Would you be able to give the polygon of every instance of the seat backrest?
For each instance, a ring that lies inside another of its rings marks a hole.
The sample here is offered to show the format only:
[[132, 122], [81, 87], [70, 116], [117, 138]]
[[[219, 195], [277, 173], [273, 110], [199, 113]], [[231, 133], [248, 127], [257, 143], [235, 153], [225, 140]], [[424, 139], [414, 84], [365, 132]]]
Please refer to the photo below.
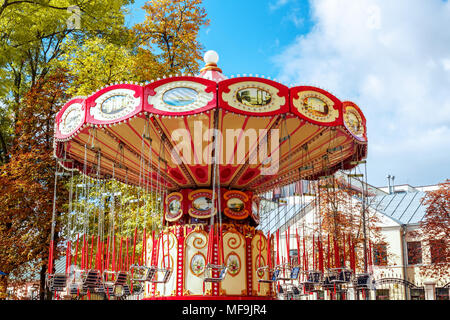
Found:
[[281, 270], [275, 270], [273, 273], [272, 277], [272, 281], [276, 281], [279, 275], [280, 271]]
[[100, 272], [97, 270], [89, 270], [87, 273], [83, 283], [86, 285], [91, 286], [97, 286], [99, 283], [100, 285]]
[[151, 281], [153, 280], [155, 275], [157, 271], [157, 269], [153, 267], [149, 267], [151, 268], [148, 268], [146, 273], [145, 280], [147, 281]]
[[116, 278], [115, 285], [122, 285], [126, 282], [127, 278], [127, 273], [123, 271], [119, 272], [118, 271]]
[[221, 271], [219, 275], [219, 278], [222, 279], [223, 279], [227, 271], [227, 267], [224, 267]]
[[300, 268], [298, 267], [294, 267], [291, 271], [291, 273], [290, 278], [294, 280], [298, 278], [300, 270]]

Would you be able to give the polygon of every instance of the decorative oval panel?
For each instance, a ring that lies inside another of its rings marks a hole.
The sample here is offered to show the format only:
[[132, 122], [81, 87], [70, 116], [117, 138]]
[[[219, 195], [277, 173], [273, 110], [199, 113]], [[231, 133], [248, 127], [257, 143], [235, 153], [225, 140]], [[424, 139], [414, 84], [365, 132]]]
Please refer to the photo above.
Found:
[[225, 259], [227, 268], [227, 273], [234, 277], [238, 275], [241, 270], [241, 261], [239, 255], [238, 256], [235, 252], [231, 252]]
[[269, 105], [272, 100], [272, 95], [267, 91], [263, 89], [254, 87], [244, 88], [239, 90], [236, 94], [236, 98], [238, 102], [249, 107], [254, 108], [264, 107]]
[[204, 255], [200, 252], [199, 252], [192, 256], [192, 257], [189, 264], [190, 270], [193, 275], [198, 276], [202, 275], [204, 273], [206, 264], [206, 259]]
[[224, 209], [224, 214], [230, 218], [239, 220], [247, 218], [249, 214], [249, 210], [246, 209], [249, 198], [244, 192], [231, 190], [224, 193], [223, 197], [225, 202], [226, 207]]
[[183, 87], [176, 87], [165, 92], [162, 97], [162, 101], [167, 105], [175, 107], [183, 107], [194, 104], [197, 100], [199, 95], [197, 91], [191, 88]]
[[146, 100], [144, 104], [144, 109], [151, 112], [167, 115], [174, 114], [178, 115], [183, 114], [189, 114], [199, 112], [210, 109], [216, 105], [215, 96], [216, 98], [216, 83], [203, 79], [201, 80], [197, 79], [194, 81], [189, 77], [175, 77], [157, 81], [145, 87], [144, 89]]
[[82, 124], [84, 116], [82, 108], [82, 104], [78, 103], [74, 103], [67, 108], [61, 117], [61, 121], [59, 125], [59, 130], [62, 135], [67, 135], [73, 132]]
[[293, 112], [301, 116], [311, 122], [322, 125], [337, 125], [341, 120], [342, 105], [339, 100], [327, 92], [321, 89], [312, 87], [297, 87], [291, 89], [292, 109]]
[[131, 114], [140, 109], [141, 102], [141, 98], [136, 96], [136, 91], [129, 88], [121, 88], [120, 87], [104, 92], [97, 96], [93, 97], [93, 103], [91, 100], [89, 111], [90, 117], [97, 121], [104, 122], [113, 122], [123, 118]]
[[[208, 218], [212, 215], [216, 214], [217, 209], [213, 205], [213, 195], [211, 190], [204, 189], [200, 189], [191, 192], [188, 196], [189, 204], [188, 214], [193, 217], [202, 219], [204, 218]], [[214, 196], [217, 197], [217, 195]]]
[[182, 194], [178, 192], [177, 192], [169, 194], [166, 198], [166, 204], [165, 209], [166, 207], [165, 218], [166, 220], [172, 222], [179, 220], [183, 214], [183, 207], [182, 209], [183, 198]]
[[276, 82], [261, 78], [246, 77], [244, 78], [235, 78], [226, 80], [219, 82], [219, 103], [221, 107], [237, 113], [260, 115], [269, 115], [277, 113], [284, 113], [289, 109], [288, 100], [288, 88]]
[[357, 105], [351, 102], [343, 102], [343, 109], [344, 113], [343, 114], [344, 124], [348, 131], [357, 139], [361, 141], [366, 141], [366, 136], [365, 119]]
[[55, 137], [58, 139], [64, 139], [71, 135], [83, 125], [85, 121], [85, 108], [84, 99], [80, 98], [76, 98], [66, 103], [56, 116], [55, 127]]

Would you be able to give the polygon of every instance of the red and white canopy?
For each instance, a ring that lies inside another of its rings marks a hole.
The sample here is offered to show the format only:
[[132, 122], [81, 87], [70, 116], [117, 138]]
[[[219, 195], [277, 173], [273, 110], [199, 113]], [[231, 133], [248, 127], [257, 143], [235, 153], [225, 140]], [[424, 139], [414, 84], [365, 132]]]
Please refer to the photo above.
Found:
[[[212, 57], [199, 76], [176, 76], [158, 80], [145, 85], [122, 83], [105, 87], [88, 97], [76, 98], [66, 103], [56, 116], [55, 129], [55, 154], [60, 164], [68, 169], [76, 169], [92, 177], [111, 178], [114, 174], [115, 179], [140, 186], [143, 181], [174, 191], [186, 188], [211, 188], [214, 167], [211, 155], [214, 146], [218, 147], [217, 157], [219, 164], [216, 168], [222, 187], [241, 190], [249, 190], [258, 193], [302, 179], [315, 179], [323, 175], [328, 175], [340, 169], [350, 169], [367, 156], [366, 120], [359, 107], [351, 102], [343, 102], [325, 90], [309, 86], [287, 87], [277, 82], [262, 77], [242, 77], [227, 79], [216, 66], [217, 58]], [[217, 130], [217, 141], [212, 138], [213, 128]]]

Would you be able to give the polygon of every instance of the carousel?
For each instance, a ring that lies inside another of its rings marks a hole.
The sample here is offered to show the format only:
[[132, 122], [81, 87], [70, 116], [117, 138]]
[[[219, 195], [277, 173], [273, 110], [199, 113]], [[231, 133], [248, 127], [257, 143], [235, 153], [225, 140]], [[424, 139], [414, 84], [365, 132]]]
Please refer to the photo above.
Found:
[[[65, 272], [55, 272], [55, 207], [53, 217], [47, 284], [56, 297], [68, 296], [80, 298], [101, 295], [110, 299], [132, 296], [146, 299], [275, 299], [278, 281], [299, 277], [297, 267], [281, 273], [276, 261], [273, 235], [265, 234], [259, 229], [261, 196], [274, 189], [303, 180], [313, 181], [333, 174], [338, 170], [349, 170], [357, 166], [368, 155], [365, 117], [357, 105], [347, 101], [343, 102], [325, 90], [310, 86], [289, 87], [262, 76], [225, 77], [217, 64], [218, 54], [208, 50], [204, 58], [206, 64], [199, 75], [174, 75], [145, 84], [119, 83], [105, 87], [87, 97], [76, 97], [66, 103], [58, 113], [55, 120], [54, 153], [60, 166], [55, 179], [63, 174], [83, 177], [83, 188], [96, 188], [111, 180], [138, 187], [148, 197], [136, 199], [145, 213], [135, 221], [158, 221], [158, 226], [150, 227], [148, 223], [137, 223], [133, 234], [125, 239], [111, 222], [117, 209], [103, 212], [97, 216], [97, 233], [87, 227], [65, 242], [66, 258]], [[76, 197], [71, 186], [70, 200]], [[69, 205], [69, 211], [76, 212], [74, 205]], [[105, 224], [109, 220], [109, 232]]]

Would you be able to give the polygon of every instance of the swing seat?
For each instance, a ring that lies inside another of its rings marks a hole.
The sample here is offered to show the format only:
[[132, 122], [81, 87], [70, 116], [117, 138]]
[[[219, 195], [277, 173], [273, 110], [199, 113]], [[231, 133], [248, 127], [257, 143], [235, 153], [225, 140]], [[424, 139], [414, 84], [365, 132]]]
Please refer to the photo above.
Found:
[[[124, 271], [115, 272], [113, 271], [109, 271], [105, 270], [103, 274], [103, 282], [105, 286], [109, 286], [113, 287], [123, 285], [126, 283], [128, 275], [128, 273]], [[107, 281], [107, 279], [108, 275], [112, 275], [114, 276], [114, 280], [110, 281]]]
[[[207, 264], [207, 265], [205, 269], [209, 271], [205, 272], [206, 275], [202, 282], [219, 282], [223, 281], [226, 275], [228, 267], [223, 265], [219, 265]], [[218, 277], [213, 277], [211, 273], [215, 270], [220, 272], [219, 273]]]
[[86, 289], [82, 287], [81, 283], [75, 282], [73, 282], [69, 284], [68, 293], [73, 296], [73, 295], [77, 296], [78, 295], [82, 296], [87, 294], [87, 290]]
[[302, 284], [302, 288], [304, 288], [304, 291], [308, 293], [313, 292], [315, 292], [320, 291], [316, 288], [316, 284], [314, 283], [309, 283], [305, 282], [303, 283]]
[[299, 267], [295, 267], [291, 269], [291, 273], [290, 273], [289, 277], [278, 277], [277, 280], [280, 281], [284, 281], [297, 280], [299, 276], [300, 270], [300, 268]]
[[369, 274], [357, 274], [355, 278], [355, 284], [357, 289], [365, 289], [370, 288], [372, 284], [371, 279]]
[[336, 279], [336, 275], [334, 274], [327, 274], [324, 278], [322, 285], [322, 287], [327, 288], [333, 287], [334, 286], [334, 282]]
[[[116, 296], [117, 290], [117, 288], [122, 286], [126, 284], [128, 276], [128, 273], [124, 271], [115, 272], [106, 270], [103, 274], [104, 293], [110, 296]], [[113, 275], [114, 277], [112, 281], [107, 281], [108, 275]]]
[[306, 280], [301, 283], [308, 284], [318, 284], [321, 282], [322, 278], [322, 272], [313, 270], [304, 271], [305, 275], [306, 273]]
[[293, 285], [291, 288], [292, 290], [292, 294], [295, 296], [301, 295], [301, 293], [300, 289], [296, 286]]
[[[154, 268], [153, 274], [151, 279], [150, 282], [155, 283], [166, 283], [170, 277], [172, 273], [172, 269], [156, 268]], [[157, 275], [158, 273], [162, 274], [162, 278], [161, 280], [157, 280]]]
[[153, 266], [149, 267], [145, 266], [132, 265], [130, 268], [130, 271], [132, 275], [131, 281], [136, 282], [141, 282], [152, 281], [158, 269], [157, 268]]
[[94, 291], [101, 288], [102, 286], [102, 277], [99, 270], [94, 270], [92, 269], [87, 271], [87, 273], [82, 276], [82, 286], [83, 292], [85, 289], [89, 289], [90, 291]]
[[56, 274], [52, 274], [47, 276], [47, 284], [51, 292], [61, 292], [65, 290], [66, 289], [67, 279], [67, 274], [57, 273]]
[[133, 283], [133, 285], [130, 289], [130, 295], [140, 295], [144, 290], [144, 285], [140, 284], [142, 283], [136, 283], [138, 284]]
[[353, 271], [343, 268], [334, 268], [336, 269], [331, 269], [332, 273], [336, 276], [335, 277], [331, 282], [336, 283], [346, 283], [351, 282], [352, 272]]
[[130, 295], [131, 295], [131, 291], [129, 286], [127, 285], [125, 285], [121, 288], [123, 289], [122, 293], [122, 297], [126, 297]]
[[[277, 269], [277, 270], [272, 271], [272, 276], [271, 278], [267, 280], [265, 279], [258, 279], [258, 282], [261, 283], [273, 283], [277, 281], [279, 274], [281, 270]], [[262, 270], [266, 271], [271, 272], [267, 267], [262, 267], [257, 269], [259, 270], [257, 271]]]

